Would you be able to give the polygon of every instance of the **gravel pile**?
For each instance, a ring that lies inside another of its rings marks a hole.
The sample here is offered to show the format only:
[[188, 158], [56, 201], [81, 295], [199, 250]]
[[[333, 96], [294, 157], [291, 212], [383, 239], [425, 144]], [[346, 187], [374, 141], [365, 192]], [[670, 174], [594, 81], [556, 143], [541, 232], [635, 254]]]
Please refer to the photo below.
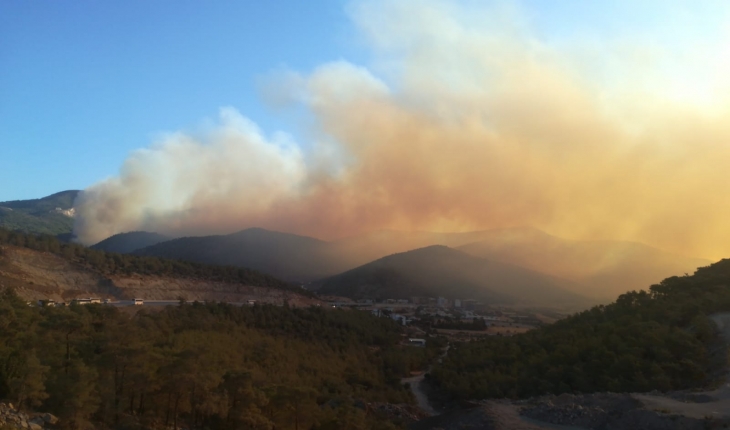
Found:
[[599, 430], [635, 429], [652, 430], [703, 430], [709, 428], [721, 428], [726, 423], [688, 417], [643, 409], [642, 403], [627, 394], [603, 393], [582, 395], [562, 394], [558, 396], [544, 396], [521, 402], [522, 406], [521, 414], [529, 418], [548, 423]]
[[368, 403], [368, 411], [385, 416], [391, 420], [411, 423], [423, 419], [429, 415], [416, 406], [407, 404], [377, 403]]

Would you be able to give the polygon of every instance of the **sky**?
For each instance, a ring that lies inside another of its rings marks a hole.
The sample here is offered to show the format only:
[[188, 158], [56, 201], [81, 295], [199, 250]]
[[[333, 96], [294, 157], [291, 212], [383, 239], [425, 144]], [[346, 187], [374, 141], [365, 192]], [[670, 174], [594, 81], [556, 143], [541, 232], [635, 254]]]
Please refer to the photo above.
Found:
[[462, 231], [529, 225], [567, 238], [636, 240], [681, 254], [715, 258], [730, 254], [730, 205], [719, 191], [729, 186], [730, 138], [730, 4], [724, 1], [649, 0], [604, 2], [528, 0], [355, 0], [351, 1], [267, 2], [62, 2], [10, 1], [0, 5], [0, 200], [32, 198], [75, 187], [86, 190], [77, 202], [76, 234], [86, 244], [118, 232], [145, 229], [174, 235], [224, 233], [255, 226], [331, 239], [379, 229]]

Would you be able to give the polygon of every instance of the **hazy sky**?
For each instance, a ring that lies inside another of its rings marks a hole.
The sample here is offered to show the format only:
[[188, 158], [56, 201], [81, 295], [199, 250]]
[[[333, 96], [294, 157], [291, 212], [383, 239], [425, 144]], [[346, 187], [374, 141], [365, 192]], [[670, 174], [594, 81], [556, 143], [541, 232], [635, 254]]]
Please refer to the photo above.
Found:
[[0, 133], [2, 156], [0, 200], [35, 197], [64, 189], [89, 187], [79, 205], [78, 235], [89, 243], [121, 231], [144, 229], [173, 234], [204, 234], [257, 226], [330, 238], [381, 228], [451, 231], [530, 225], [567, 237], [634, 239], [682, 253], [713, 258], [730, 253], [730, 203], [721, 191], [730, 186], [730, 29], [730, 3], [723, 1], [557, 1], [360, 0], [347, 2], [218, 2], [214, 5], [197, 2], [4, 2], [1, 6]]

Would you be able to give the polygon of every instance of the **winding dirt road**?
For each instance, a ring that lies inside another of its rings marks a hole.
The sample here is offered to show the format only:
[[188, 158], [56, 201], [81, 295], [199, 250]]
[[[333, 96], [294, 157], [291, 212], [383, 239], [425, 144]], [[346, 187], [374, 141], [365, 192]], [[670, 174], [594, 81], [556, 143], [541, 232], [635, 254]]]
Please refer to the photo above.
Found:
[[[432, 416], [437, 415], [440, 413], [431, 405], [425, 392], [423, 389], [423, 381], [426, 374], [430, 371], [434, 364], [431, 364], [427, 370], [419, 375], [401, 379], [402, 384], [408, 383], [411, 390], [417, 400], [417, 404], [423, 411]], [[442, 353], [436, 361], [440, 363], [441, 361], [448, 353], [450, 345], [447, 345]]]

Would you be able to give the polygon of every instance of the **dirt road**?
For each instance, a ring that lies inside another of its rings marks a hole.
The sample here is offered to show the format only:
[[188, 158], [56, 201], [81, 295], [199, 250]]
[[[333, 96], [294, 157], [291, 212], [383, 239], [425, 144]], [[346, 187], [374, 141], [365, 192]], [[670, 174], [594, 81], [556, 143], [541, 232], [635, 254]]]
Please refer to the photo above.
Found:
[[[423, 411], [432, 416], [440, 413], [431, 405], [425, 392], [423, 389], [423, 381], [426, 374], [430, 371], [433, 366], [433, 363], [427, 370], [419, 375], [401, 379], [402, 384], [408, 383], [411, 390], [417, 400], [417, 404]], [[440, 363], [445, 356], [447, 355], [451, 345], [447, 345], [436, 361]]]

